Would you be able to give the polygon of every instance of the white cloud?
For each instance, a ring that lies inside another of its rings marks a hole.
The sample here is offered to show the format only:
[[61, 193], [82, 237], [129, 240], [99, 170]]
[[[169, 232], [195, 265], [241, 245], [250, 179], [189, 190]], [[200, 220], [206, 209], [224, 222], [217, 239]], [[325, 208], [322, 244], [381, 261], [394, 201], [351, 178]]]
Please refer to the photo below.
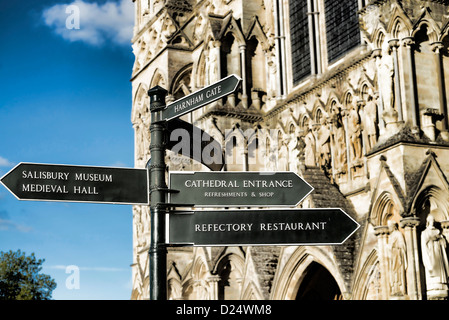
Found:
[[8, 160], [7, 159], [0, 156], [0, 167], [6, 167], [14, 165]]
[[23, 233], [27, 233], [31, 231], [33, 229], [32, 228], [27, 226], [18, 224], [13, 222], [13, 221], [5, 219], [2, 219], [0, 216], [0, 231], [17, 231]]
[[130, 45], [131, 39], [133, 34], [134, 16], [133, 2], [129, 0], [109, 1], [102, 4], [84, 2], [84, 0], [76, 0], [67, 4], [57, 4], [48, 8], [43, 11], [42, 16], [45, 24], [53, 29], [55, 33], [61, 36], [68, 41], [81, 41], [96, 46], [100, 46], [108, 42], [121, 45]]
[[119, 160], [110, 164], [110, 167], [121, 168], [129, 167], [126, 163]]

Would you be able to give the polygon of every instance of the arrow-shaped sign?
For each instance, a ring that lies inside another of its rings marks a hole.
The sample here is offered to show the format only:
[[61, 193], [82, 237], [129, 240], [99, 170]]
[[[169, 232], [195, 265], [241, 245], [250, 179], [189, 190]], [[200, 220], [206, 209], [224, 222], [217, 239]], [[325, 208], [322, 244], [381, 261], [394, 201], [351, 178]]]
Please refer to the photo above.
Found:
[[169, 178], [169, 184], [171, 189], [177, 190], [180, 192], [170, 194], [169, 202], [173, 204], [193, 204], [198, 207], [295, 207], [308, 195], [313, 191], [313, 187], [306, 182], [294, 172], [221, 172], [171, 172]]
[[0, 181], [6, 188], [20, 200], [66, 201], [74, 202], [112, 203], [117, 204], [149, 204], [148, 177], [148, 169], [121, 168], [66, 165], [20, 163], [2, 177]]
[[236, 90], [241, 80], [238, 76], [232, 74], [213, 84], [188, 95], [168, 105], [162, 112], [162, 119], [168, 121], [172, 120], [213, 102], [228, 95]]
[[274, 210], [226, 210], [167, 213], [167, 237], [169, 244], [176, 245], [211, 246], [240, 246], [265, 245], [269, 246], [278, 245], [341, 245], [361, 226], [341, 209], [326, 208], [324, 209], [296, 209]]

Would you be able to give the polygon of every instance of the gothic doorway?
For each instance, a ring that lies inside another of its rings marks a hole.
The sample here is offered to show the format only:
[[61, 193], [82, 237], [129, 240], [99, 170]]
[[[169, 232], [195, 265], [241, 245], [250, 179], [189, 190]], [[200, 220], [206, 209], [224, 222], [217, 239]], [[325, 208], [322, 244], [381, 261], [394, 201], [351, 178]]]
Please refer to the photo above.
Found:
[[341, 292], [335, 280], [328, 270], [318, 263], [314, 262], [310, 264], [305, 273], [303, 280], [302, 280], [297, 293], [296, 300], [338, 300], [342, 299]]

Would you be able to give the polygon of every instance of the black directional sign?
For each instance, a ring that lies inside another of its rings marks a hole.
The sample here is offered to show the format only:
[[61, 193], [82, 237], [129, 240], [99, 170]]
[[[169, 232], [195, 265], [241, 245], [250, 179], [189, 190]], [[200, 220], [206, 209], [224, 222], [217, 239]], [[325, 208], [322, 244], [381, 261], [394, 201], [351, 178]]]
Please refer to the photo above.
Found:
[[193, 204], [197, 207], [274, 207], [295, 207], [308, 195], [313, 191], [313, 187], [306, 182], [294, 172], [171, 172], [169, 178], [170, 188], [181, 192], [171, 194], [169, 202], [175, 204]]
[[182, 212], [167, 214], [168, 223], [167, 234], [168, 244], [177, 245], [210, 246], [240, 246], [265, 245], [269, 246], [278, 245], [337, 245], [342, 244], [361, 226], [341, 209], [325, 208], [322, 209], [247, 210], [225, 210]]
[[213, 171], [217, 171], [221, 170], [224, 164], [224, 157], [221, 144], [208, 134], [199, 128], [187, 122], [180, 119], [174, 119], [168, 123], [168, 130], [170, 134], [166, 148], [180, 155], [186, 156], [201, 163]]
[[149, 204], [148, 174], [146, 169], [102, 167], [46, 164], [20, 163], [0, 179], [1, 183], [20, 200], [66, 201], [71, 202], [83, 202], [125, 204]]
[[241, 80], [238, 76], [233, 74], [213, 84], [177, 100], [166, 107], [162, 112], [162, 119], [168, 121], [181, 116], [213, 102], [228, 95], [236, 90]]

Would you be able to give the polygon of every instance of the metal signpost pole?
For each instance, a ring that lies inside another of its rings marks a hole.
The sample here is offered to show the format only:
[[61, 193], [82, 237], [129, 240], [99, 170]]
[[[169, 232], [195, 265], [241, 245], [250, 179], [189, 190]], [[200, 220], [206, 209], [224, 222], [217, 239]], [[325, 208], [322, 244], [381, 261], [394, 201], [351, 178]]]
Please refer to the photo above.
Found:
[[167, 94], [167, 90], [157, 86], [148, 91], [150, 102], [151, 121], [150, 128], [151, 137], [150, 146], [151, 161], [150, 168], [150, 205], [151, 227], [151, 236], [149, 254], [150, 300], [166, 300], [166, 256], [167, 256], [165, 236], [165, 216], [166, 212], [165, 199], [166, 191], [165, 172], [166, 168], [165, 159], [166, 141], [165, 122], [161, 118], [162, 111], [165, 107], [165, 98]]

